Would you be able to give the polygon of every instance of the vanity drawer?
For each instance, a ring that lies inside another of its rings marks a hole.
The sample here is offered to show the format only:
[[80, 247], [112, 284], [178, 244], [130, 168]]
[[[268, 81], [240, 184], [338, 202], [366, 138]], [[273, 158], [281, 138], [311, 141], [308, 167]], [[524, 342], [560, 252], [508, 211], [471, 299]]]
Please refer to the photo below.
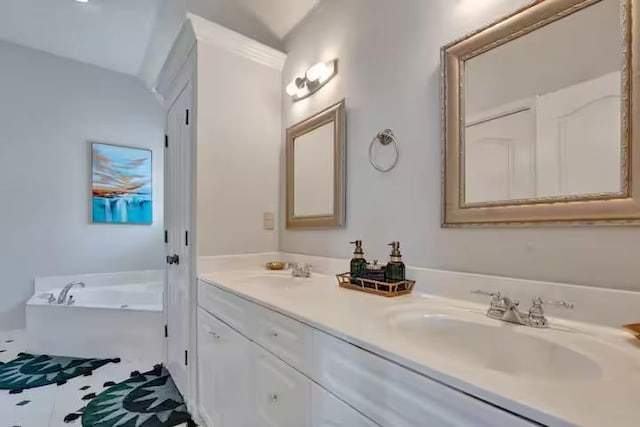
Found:
[[383, 427], [424, 427], [428, 421], [429, 427], [494, 427], [498, 426], [521, 427], [537, 425], [439, 383], [321, 332], [314, 331], [314, 345], [313, 378], [322, 386]]
[[247, 336], [250, 336], [251, 330], [250, 324], [251, 320], [251, 316], [250, 307], [252, 304], [245, 300], [206, 282], [202, 281], [198, 281], [198, 305], [221, 320]]
[[252, 304], [253, 317], [255, 322], [253, 340], [273, 353], [289, 364], [305, 374], [310, 375], [312, 363], [313, 337], [313, 329], [302, 323], [261, 306]]

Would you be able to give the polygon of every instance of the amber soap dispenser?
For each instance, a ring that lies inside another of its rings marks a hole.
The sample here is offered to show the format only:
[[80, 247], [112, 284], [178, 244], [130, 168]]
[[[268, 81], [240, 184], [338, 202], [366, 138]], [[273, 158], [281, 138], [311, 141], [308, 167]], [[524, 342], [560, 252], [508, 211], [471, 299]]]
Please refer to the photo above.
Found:
[[350, 263], [350, 274], [352, 278], [362, 277], [367, 268], [367, 262], [364, 257], [364, 253], [361, 240], [357, 240], [350, 243], [355, 245], [354, 255]]
[[402, 256], [400, 250], [400, 242], [395, 242], [389, 243], [389, 246], [392, 246], [392, 250], [389, 262], [385, 270], [385, 281], [390, 283], [404, 281], [406, 277], [405, 274], [405, 266], [402, 260]]

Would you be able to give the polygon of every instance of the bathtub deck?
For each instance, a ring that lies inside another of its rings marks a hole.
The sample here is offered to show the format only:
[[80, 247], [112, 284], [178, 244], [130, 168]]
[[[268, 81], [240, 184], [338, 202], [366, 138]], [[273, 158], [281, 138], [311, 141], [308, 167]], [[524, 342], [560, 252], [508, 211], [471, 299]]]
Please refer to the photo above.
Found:
[[[0, 425], [10, 427], [46, 427], [81, 426], [80, 419], [65, 424], [63, 420], [67, 414], [77, 411], [89, 402], [81, 400], [83, 396], [89, 393], [94, 393], [98, 394], [104, 390], [103, 384], [108, 381], [120, 382], [128, 378], [131, 371], [137, 370], [143, 372], [152, 368], [154, 364], [123, 360], [118, 364], [110, 363], [94, 371], [93, 376], [73, 378], [61, 386], [53, 385], [27, 390], [19, 394], [10, 394], [5, 390], [0, 390], [0, 412], [1, 416]], [[0, 361], [5, 362], [12, 360], [21, 352], [25, 352], [25, 331], [12, 331], [10, 332], [0, 332]]]

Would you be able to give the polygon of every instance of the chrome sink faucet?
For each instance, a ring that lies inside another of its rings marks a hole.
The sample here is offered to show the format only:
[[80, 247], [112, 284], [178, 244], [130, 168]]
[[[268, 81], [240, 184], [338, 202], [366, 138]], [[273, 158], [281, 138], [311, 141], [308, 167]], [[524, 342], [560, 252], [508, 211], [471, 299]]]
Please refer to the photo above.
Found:
[[85, 285], [83, 282], [77, 281], [75, 281], [68, 284], [63, 288], [58, 297], [56, 303], [57, 304], [61, 305], [62, 304], [66, 304], [67, 302], [67, 296], [69, 292], [73, 287], [78, 286], [84, 289]]
[[544, 313], [543, 304], [560, 306], [566, 308], [573, 309], [574, 305], [568, 302], [562, 301], [546, 301], [539, 297], [535, 297], [532, 301], [532, 305], [527, 314], [519, 310], [519, 301], [515, 300], [503, 295], [499, 292], [489, 292], [481, 290], [476, 290], [471, 293], [493, 297], [492, 298], [489, 309], [487, 311], [487, 317], [494, 319], [521, 325], [538, 328], [548, 328], [548, 321]]
[[311, 271], [312, 265], [307, 263], [303, 264], [295, 263], [290, 263], [288, 268], [291, 268], [292, 272], [292, 276], [295, 277], [309, 278], [311, 275]]

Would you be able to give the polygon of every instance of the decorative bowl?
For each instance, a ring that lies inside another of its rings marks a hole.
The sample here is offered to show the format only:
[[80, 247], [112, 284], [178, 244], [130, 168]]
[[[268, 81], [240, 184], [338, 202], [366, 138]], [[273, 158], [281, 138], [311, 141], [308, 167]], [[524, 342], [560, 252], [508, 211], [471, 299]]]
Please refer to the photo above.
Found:
[[286, 263], [282, 262], [267, 262], [266, 265], [267, 270], [271, 270], [275, 271], [284, 270], [286, 266]]

